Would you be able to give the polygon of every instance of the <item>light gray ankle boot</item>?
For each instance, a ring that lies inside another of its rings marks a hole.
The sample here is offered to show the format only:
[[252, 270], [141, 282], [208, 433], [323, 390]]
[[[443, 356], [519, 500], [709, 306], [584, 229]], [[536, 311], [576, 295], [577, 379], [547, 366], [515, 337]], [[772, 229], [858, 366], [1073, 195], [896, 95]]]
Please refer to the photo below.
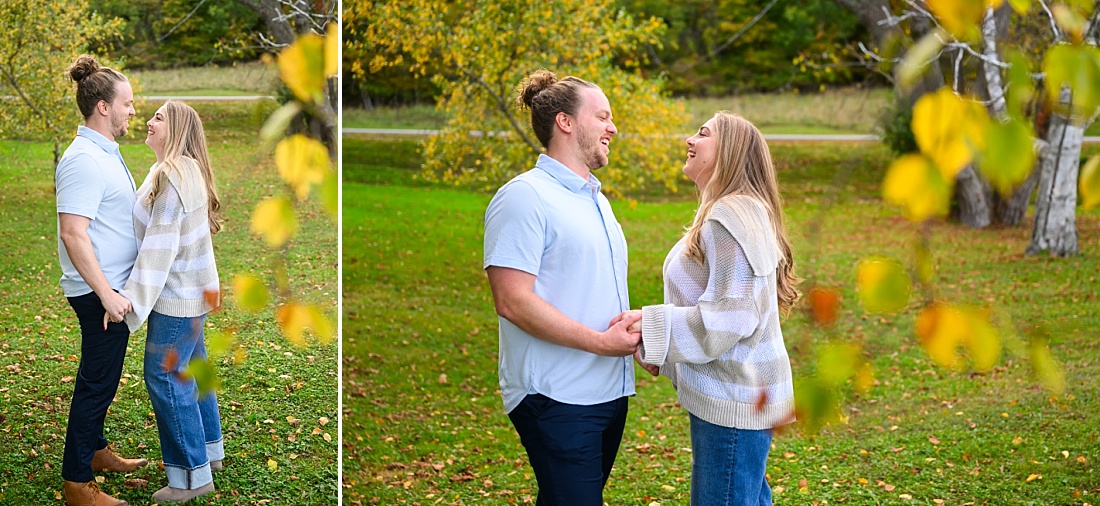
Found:
[[214, 492], [215, 488], [212, 482], [195, 489], [184, 489], [174, 488], [167, 486], [152, 494], [152, 498], [155, 502], [162, 503], [185, 503], [195, 498]]

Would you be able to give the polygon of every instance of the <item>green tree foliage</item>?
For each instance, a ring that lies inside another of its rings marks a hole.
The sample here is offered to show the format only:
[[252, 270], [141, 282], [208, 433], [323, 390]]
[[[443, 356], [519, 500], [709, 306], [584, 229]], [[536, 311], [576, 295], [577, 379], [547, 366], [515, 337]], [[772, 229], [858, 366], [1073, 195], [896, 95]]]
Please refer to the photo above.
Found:
[[670, 89], [674, 94], [687, 96], [718, 95], [747, 91], [774, 90], [789, 88], [816, 89], [821, 85], [850, 83], [867, 75], [864, 69], [843, 62], [851, 60], [849, 41], [860, 36], [860, 26], [854, 15], [829, 0], [802, 0], [779, 2], [765, 2], [742, 0], [689, 0], [681, 2], [658, 0], [617, 0], [615, 5], [639, 17], [656, 16], [668, 26], [667, 42], [661, 47], [646, 47], [652, 57], [642, 68], [647, 75], [668, 75]]
[[539, 150], [525, 113], [514, 108], [515, 87], [526, 75], [540, 68], [548, 68], [560, 76], [574, 75], [598, 84], [608, 96], [621, 133], [612, 143], [611, 164], [597, 173], [612, 194], [661, 187], [675, 191], [679, 168], [674, 159], [683, 150], [670, 148], [681, 141], [674, 136], [685, 131], [683, 106], [664, 96], [661, 79], [646, 79], [635, 70], [644, 56], [642, 45], [659, 45], [664, 27], [657, 19], [638, 20], [607, 2], [594, 3], [578, 0], [531, 4], [515, 0], [505, 2], [418, 0], [397, 4], [386, 2], [345, 2], [344, 23], [359, 38], [346, 41], [347, 53], [361, 56], [352, 69], [362, 77], [388, 67], [405, 67], [418, 76], [430, 77], [441, 90], [437, 106], [448, 111], [449, 123], [440, 135], [430, 137], [421, 144], [426, 160], [423, 173], [426, 178], [490, 189], [531, 166]]
[[60, 144], [72, 135], [81, 118], [73, 100], [72, 82], [65, 77], [66, 70], [77, 56], [99, 41], [120, 35], [121, 23], [89, 11], [86, 1], [58, 2], [24, 2], [13, 0], [0, 0], [0, 23], [4, 28], [0, 33], [0, 139], [48, 140], [54, 142], [55, 164], [59, 156]]
[[263, 22], [254, 10], [237, 2], [221, 0], [90, 0], [89, 5], [92, 10], [123, 21], [122, 32], [112, 39], [103, 39], [96, 49], [108, 53], [114, 58], [125, 60], [129, 68], [166, 68], [250, 60], [256, 60], [261, 50], [254, 35], [263, 29]]

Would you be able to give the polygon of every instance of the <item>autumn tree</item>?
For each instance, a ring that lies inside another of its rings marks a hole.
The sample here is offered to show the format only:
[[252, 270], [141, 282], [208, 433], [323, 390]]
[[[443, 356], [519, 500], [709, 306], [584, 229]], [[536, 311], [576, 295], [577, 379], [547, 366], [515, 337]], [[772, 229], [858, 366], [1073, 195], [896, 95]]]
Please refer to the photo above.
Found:
[[674, 192], [679, 174], [675, 136], [685, 131], [683, 106], [666, 98], [660, 79], [644, 79], [636, 70], [643, 59], [642, 44], [660, 45], [663, 25], [655, 19], [639, 20], [622, 11], [614, 10], [608, 1], [594, 3], [578, 0], [552, 2], [415, 0], [401, 3], [354, 1], [344, 3], [344, 29], [357, 37], [347, 42], [347, 51], [364, 57], [353, 67], [362, 79], [370, 79], [371, 73], [393, 65], [408, 65], [412, 73], [431, 78], [441, 91], [436, 106], [448, 113], [449, 121], [441, 133], [421, 142], [425, 161], [422, 173], [427, 179], [490, 189], [530, 167], [540, 149], [524, 116], [513, 106], [516, 85], [530, 72], [544, 67], [561, 76], [574, 75], [600, 85], [610, 100], [621, 135], [615, 138], [611, 163], [598, 174], [613, 195], [645, 188], [665, 188]]
[[68, 2], [24, 2], [13, 0], [0, 0], [0, 22], [5, 28], [0, 31], [0, 139], [43, 140], [52, 142], [54, 147], [54, 165], [59, 161], [61, 144], [71, 138], [82, 119], [73, 101], [72, 82], [65, 77], [66, 68], [94, 41], [118, 35], [121, 24], [88, 10], [87, 2], [83, 0]]

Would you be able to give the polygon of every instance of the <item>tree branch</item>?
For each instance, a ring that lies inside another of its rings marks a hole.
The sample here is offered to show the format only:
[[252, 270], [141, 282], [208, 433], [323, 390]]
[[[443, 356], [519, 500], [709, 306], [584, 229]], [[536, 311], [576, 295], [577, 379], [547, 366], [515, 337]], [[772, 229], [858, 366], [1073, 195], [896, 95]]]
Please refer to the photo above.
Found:
[[537, 152], [541, 152], [541, 148], [531, 140], [511, 113], [506, 100], [499, 94], [486, 82], [481, 77], [474, 74], [468, 70], [462, 69], [463, 73], [470, 79], [484, 88], [492, 97], [497, 104], [498, 108], [505, 116], [513, 128], [527, 145]]
[[183, 19], [174, 26], [166, 33], [162, 36], [157, 38], [159, 43], [164, 40], [194, 15], [197, 11], [207, 0], [201, 0]]

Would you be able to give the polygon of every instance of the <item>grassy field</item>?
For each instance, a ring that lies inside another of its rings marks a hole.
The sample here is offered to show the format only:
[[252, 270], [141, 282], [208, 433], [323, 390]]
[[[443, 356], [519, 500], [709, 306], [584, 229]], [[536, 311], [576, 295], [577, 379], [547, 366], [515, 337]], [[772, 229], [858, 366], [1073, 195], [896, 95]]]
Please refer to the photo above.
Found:
[[[338, 345], [334, 342], [296, 349], [278, 332], [271, 307], [253, 315], [234, 308], [231, 287], [234, 274], [252, 273], [268, 278], [273, 254], [247, 229], [251, 210], [260, 199], [281, 189], [270, 155], [261, 150], [257, 137], [261, 119], [273, 109], [272, 105], [194, 103], [204, 121], [227, 222], [213, 241], [228, 304], [207, 319], [210, 327], [233, 333], [248, 355], [239, 365], [229, 357], [216, 358], [215, 365], [225, 384], [219, 395], [226, 450], [225, 470], [215, 476], [216, 495], [196, 502], [200, 504], [336, 504], [338, 477]], [[0, 239], [4, 259], [0, 264], [0, 428], [0, 504], [60, 504], [61, 468], [67, 414], [79, 357], [80, 332], [74, 316], [59, 287], [52, 148], [44, 143], [1, 141], [0, 150], [5, 165], [0, 174]], [[150, 494], [166, 484], [164, 472], [158, 468], [160, 453], [155, 422], [142, 377], [143, 329], [131, 336], [122, 384], [106, 421], [107, 435], [123, 455], [148, 457], [153, 464], [128, 475], [103, 474], [102, 489], [135, 505], [151, 504]], [[286, 252], [294, 290], [308, 300], [326, 305], [335, 318], [338, 292], [336, 225], [314, 204], [304, 206], [299, 239]], [[143, 126], [121, 141], [122, 153], [136, 180], [141, 183], [155, 157], [143, 141]], [[160, 103], [139, 104], [138, 117], [144, 123]]]
[[[801, 275], [838, 287], [842, 295], [841, 319], [832, 330], [816, 328], [801, 309], [784, 322], [784, 334], [797, 376], [813, 375], [817, 351], [829, 341], [858, 341], [875, 370], [875, 386], [866, 394], [851, 394], [842, 409], [847, 420], [811, 436], [799, 424], [777, 435], [767, 468], [777, 504], [1100, 504], [1100, 437], [1095, 418], [1100, 409], [1097, 277], [1100, 273], [1100, 212], [1079, 213], [1081, 255], [1067, 259], [1022, 256], [1031, 226], [974, 231], [949, 223], [932, 227], [938, 297], [988, 305], [1018, 321], [1044, 325], [1050, 333], [1052, 350], [1067, 376], [1068, 393], [1058, 397], [1038, 387], [1016, 337], [995, 369], [985, 374], [950, 371], [933, 365], [912, 331], [918, 300], [897, 316], [867, 315], [858, 305], [853, 287], [855, 262], [871, 254], [907, 258], [916, 230], [880, 201], [878, 186], [890, 154], [878, 144], [773, 144]], [[537, 487], [519, 440], [502, 409], [497, 382], [497, 322], [481, 263], [483, 211], [492, 195], [419, 183], [411, 177], [419, 163], [414, 140], [347, 138], [344, 143], [343, 272], [344, 499], [346, 504], [519, 504], [533, 501]], [[638, 395], [633, 399], [622, 448], [604, 497], [607, 504], [687, 505], [691, 458], [687, 419], [666, 379], [651, 379], [639, 370]], [[660, 262], [695, 210], [690, 191], [680, 198], [660, 202], [612, 203], [630, 244], [632, 307], [661, 302]], [[841, 169], [851, 169], [851, 177], [838, 188], [833, 179]], [[810, 240], [806, 230], [819, 222], [820, 234]]]
[[278, 82], [277, 71], [273, 68], [257, 62], [232, 65], [158, 70], [144, 70], [128, 72], [129, 77], [140, 86], [140, 95], [198, 96], [202, 95], [221, 96], [254, 95], [268, 95], [272, 94]]
[[[783, 134], [787, 133], [856, 134], [874, 133], [877, 120], [892, 99], [886, 89], [834, 89], [820, 94], [781, 93], [777, 94], [750, 94], [721, 98], [693, 98], [684, 100], [686, 108], [691, 117], [689, 124], [697, 126], [703, 124], [716, 110], [727, 109], [741, 114], [755, 123], [766, 133]], [[437, 129], [445, 126], [446, 116], [429, 104], [397, 108], [382, 107], [371, 110], [348, 108], [344, 110], [343, 126], [357, 128], [400, 128]]]

